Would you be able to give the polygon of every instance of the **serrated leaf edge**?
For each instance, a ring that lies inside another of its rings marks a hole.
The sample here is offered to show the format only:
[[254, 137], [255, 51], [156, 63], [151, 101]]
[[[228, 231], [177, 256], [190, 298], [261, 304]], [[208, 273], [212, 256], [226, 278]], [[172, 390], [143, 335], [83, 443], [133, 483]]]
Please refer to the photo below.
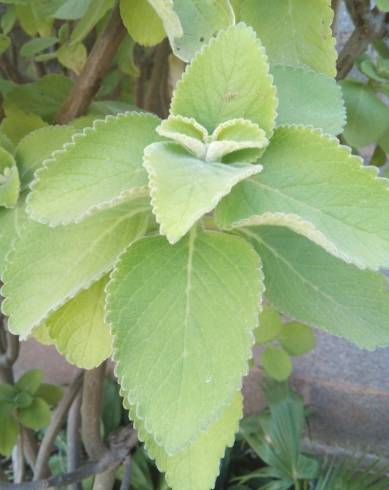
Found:
[[113, 120], [118, 120], [130, 116], [154, 118], [157, 121], [161, 120], [155, 115], [147, 112], [127, 111], [113, 115], [108, 115], [103, 119], [96, 119], [91, 127], [87, 127], [73, 135], [70, 142], [64, 144], [61, 149], [54, 151], [50, 157], [42, 162], [42, 166], [35, 171], [33, 180], [29, 185], [30, 192], [27, 197], [26, 202], [26, 211], [32, 220], [53, 227], [70, 224], [78, 224], [86, 218], [101, 210], [110, 208], [129, 200], [144, 196], [147, 196], [147, 186], [136, 187], [123, 191], [117, 196], [98, 205], [91, 206], [76, 218], [71, 220], [47, 219], [34, 212], [31, 206], [31, 201], [36, 191], [35, 188], [40, 180], [40, 176], [49, 166], [54, 165], [57, 161], [57, 157], [63, 154], [76, 145], [78, 139], [81, 139], [91, 133], [96, 133], [100, 126], [108, 123]]
[[[122, 395], [125, 402], [134, 407], [136, 417], [143, 421], [145, 431], [151, 435], [156, 445], [162, 448], [169, 457], [180, 452], [189, 446], [202, 434], [206, 433], [210, 425], [219, 419], [223, 410], [232, 400], [236, 392], [241, 390], [243, 386], [243, 379], [250, 371], [249, 361], [253, 358], [253, 354], [252, 350], [255, 344], [255, 337], [254, 332], [259, 323], [259, 316], [263, 309], [262, 302], [265, 295], [266, 288], [262, 260], [255, 250], [250, 241], [236, 234], [235, 238], [240, 238], [251, 250], [258, 261], [258, 291], [259, 295], [258, 302], [258, 308], [253, 319], [253, 327], [247, 333], [249, 344], [247, 351], [247, 356], [243, 364], [242, 374], [239, 382], [221, 406], [199, 427], [197, 432], [186, 443], [179, 447], [173, 452], [167, 450], [167, 449], [155, 435], [155, 433], [148, 421], [140, 412], [139, 407], [139, 401], [132, 396], [131, 391], [123, 380], [119, 373], [120, 367], [120, 362], [116, 355], [115, 342], [115, 336], [112, 329], [112, 323], [109, 319], [110, 311], [109, 306], [111, 294], [110, 289], [111, 285], [116, 279], [116, 277], [119, 273], [119, 268], [122, 258], [129, 250], [135, 241], [130, 244], [128, 248], [119, 255], [111, 272], [110, 277], [105, 287], [105, 322], [110, 330], [113, 342], [112, 358], [114, 362], [114, 374], [119, 382]], [[224, 234], [220, 231], [206, 230], [207, 233]], [[229, 235], [231, 238], [235, 235]]]

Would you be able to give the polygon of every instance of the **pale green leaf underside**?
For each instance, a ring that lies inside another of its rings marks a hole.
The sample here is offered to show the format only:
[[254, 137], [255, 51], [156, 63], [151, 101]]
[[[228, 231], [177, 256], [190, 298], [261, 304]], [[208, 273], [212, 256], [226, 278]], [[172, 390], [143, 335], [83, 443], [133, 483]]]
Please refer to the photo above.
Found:
[[[3, 206], [7, 208], [14, 208], [17, 202], [19, 196], [20, 188], [20, 182], [18, 170], [15, 164], [13, 166], [5, 168], [0, 174], [0, 207]], [[3, 150], [0, 148], [1, 152]]]
[[212, 39], [206, 47], [198, 53], [186, 70], [182, 78], [178, 83], [172, 100], [171, 113], [191, 117], [201, 124], [211, 133], [221, 123], [231, 119], [244, 118], [256, 123], [265, 131], [267, 136], [271, 135], [275, 122], [277, 102], [275, 89], [270, 74], [266, 55], [263, 47], [252, 29], [243, 24], [239, 24], [220, 32], [216, 38]]
[[156, 464], [160, 471], [165, 473], [166, 480], [171, 490], [211, 490], [219, 473], [220, 461], [224, 455], [226, 447], [231, 447], [234, 442], [240, 419], [242, 415], [242, 396], [238, 391], [232, 401], [224, 410], [219, 420], [210, 425], [207, 432], [202, 433], [194, 443], [182, 451], [172, 456], [168, 455], [161, 447], [156, 445], [153, 439], [144, 429], [142, 420], [136, 418], [134, 408], [130, 407], [130, 416], [133, 420], [138, 433], [139, 439], [144, 442], [147, 451], [150, 457], [155, 460]]
[[179, 16], [177, 14], [177, 9], [174, 0], [148, 0], [148, 1], [160, 18], [164, 27], [166, 33], [171, 40], [177, 37], [181, 38], [183, 35], [183, 29], [180, 20]]
[[221, 201], [216, 212], [219, 225], [225, 228], [265, 224], [286, 226], [301, 234], [305, 235], [334, 255], [348, 262], [352, 262], [362, 268], [377, 269], [381, 267], [389, 267], [389, 196], [388, 181], [377, 177], [377, 171], [372, 168], [363, 168], [361, 158], [351, 155], [349, 149], [339, 145], [336, 139], [325, 136], [318, 131], [296, 126], [278, 128], [261, 160], [264, 169], [260, 175], [252, 177], [237, 185], [229, 195]]
[[45, 162], [44, 168], [38, 170], [31, 187], [32, 191], [27, 200], [28, 212], [35, 220], [55, 226], [80, 221], [96, 210], [114, 206], [120, 202], [146, 192], [147, 174], [142, 165], [144, 147], [159, 139], [155, 129], [159, 122], [158, 118], [150, 114], [130, 112], [114, 116], [108, 116], [103, 120], [96, 121], [93, 128], [86, 128], [83, 133], [75, 135], [72, 143], [65, 145], [64, 149], [54, 154], [53, 158]]
[[182, 36], [169, 36], [175, 55], [185, 61], [190, 61], [193, 57], [218, 31], [228, 27], [234, 23], [234, 13], [228, 0], [174, 0], [174, 9], [177, 13], [181, 21], [183, 32]]
[[62, 148], [64, 144], [70, 141], [72, 136], [77, 130], [69, 126], [49, 126], [34, 131], [30, 133], [21, 140], [16, 148], [15, 156], [20, 174], [22, 188], [25, 188], [33, 178], [34, 173], [38, 168], [42, 166], [43, 162], [50, 157], [53, 152]]
[[2, 305], [4, 313], [9, 316], [9, 327], [12, 332], [25, 338], [53, 312], [83, 289], [87, 288], [111, 269], [119, 254], [135, 239], [142, 235], [146, 227], [148, 211], [147, 203], [141, 201], [125, 203], [88, 218], [80, 224], [54, 228], [30, 221], [24, 227], [19, 238], [15, 243], [4, 272], [2, 294], [5, 298]]
[[99, 365], [111, 355], [112, 349], [112, 339], [108, 328], [104, 321], [105, 307], [105, 296], [104, 289], [107, 282], [106, 275], [88, 289], [81, 292], [49, 317], [46, 323], [50, 337], [59, 352], [72, 364], [84, 369], [91, 369]]
[[387, 279], [381, 274], [356, 268], [328, 254], [318, 246], [305, 238], [285, 228], [263, 226], [245, 230], [263, 260], [267, 299], [287, 316], [327, 331], [331, 334], [348, 339], [362, 348], [371, 350], [389, 345], [389, 292]]
[[262, 290], [262, 282], [259, 258], [247, 243], [235, 237], [213, 232], [193, 232], [173, 247], [162, 237], [149, 237], [134, 243], [120, 259], [108, 287], [107, 317], [114, 339], [114, 359], [116, 363], [116, 372], [128, 404], [136, 405], [136, 417], [143, 420], [146, 431], [152, 435], [156, 443], [170, 455], [180, 452], [191, 443], [219, 417], [236, 390], [240, 388], [242, 375], [247, 371], [253, 340], [252, 330], [256, 327]]
[[242, 20], [254, 28], [265, 47], [271, 63], [278, 63], [290, 65], [305, 66], [332, 77], [336, 75], [336, 57], [335, 42], [332, 36], [331, 26], [333, 18], [333, 12], [330, 6], [330, 0], [271, 0], [244, 0], [240, 10], [240, 16]]
[[346, 113], [341, 88], [331, 77], [299, 67], [294, 67], [283, 65], [274, 65], [271, 70], [277, 90], [279, 102], [277, 122], [277, 126], [288, 124], [300, 124], [322, 129], [325, 133], [336, 135], [341, 133], [346, 122]]
[[27, 217], [24, 208], [24, 200], [20, 199], [16, 207], [12, 209], [0, 208], [0, 278], [5, 266], [7, 253], [11, 250], [13, 241], [18, 237]]
[[174, 143], [163, 142], [151, 145], [145, 149], [144, 163], [149, 175], [149, 182], [153, 211], [160, 226], [160, 233], [166, 236], [170, 243], [175, 243], [186, 234], [195, 223], [203, 216], [214, 209], [223, 196], [229, 193], [233, 186], [242, 180], [261, 171], [262, 167], [258, 165], [228, 165], [215, 162], [205, 162], [194, 157], [183, 148]]

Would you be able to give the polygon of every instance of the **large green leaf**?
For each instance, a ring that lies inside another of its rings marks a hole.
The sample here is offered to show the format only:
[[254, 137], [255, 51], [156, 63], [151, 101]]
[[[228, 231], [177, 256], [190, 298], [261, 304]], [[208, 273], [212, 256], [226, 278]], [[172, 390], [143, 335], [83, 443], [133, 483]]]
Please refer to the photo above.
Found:
[[332, 77], [336, 74], [335, 62], [336, 58], [335, 41], [332, 35], [331, 26], [333, 18], [333, 12], [330, 5], [330, 0], [271, 0], [244, 0], [239, 13], [242, 20], [253, 27], [264, 44], [271, 63], [279, 63], [290, 65], [306, 66]]
[[64, 144], [70, 141], [72, 136], [75, 132], [75, 128], [68, 126], [49, 126], [36, 130], [30, 133], [20, 141], [16, 148], [15, 157], [19, 170], [21, 180], [22, 188], [26, 188], [33, 178], [34, 173], [36, 169], [42, 166], [43, 162], [51, 156], [54, 151], [61, 149]]
[[389, 266], [389, 227], [387, 217], [389, 213], [389, 194], [388, 181], [377, 177], [377, 172], [374, 168], [364, 169], [361, 158], [351, 155], [347, 147], [340, 146], [335, 138], [328, 137], [315, 130], [297, 126], [278, 128], [261, 161], [264, 168], [263, 172], [237, 185], [229, 195], [221, 201], [217, 210], [217, 221], [221, 227], [234, 227], [263, 224], [287, 226], [311, 239], [336, 256], [360, 266], [374, 269]]
[[190, 61], [197, 52], [220, 30], [226, 28], [234, 23], [234, 14], [231, 6], [229, 0], [194, 0], [190, 1], [184, 0], [174, 0], [174, 9], [177, 13], [182, 24], [183, 36], [169, 36], [174, 53], [180, 58], [185, 61]]
[[104, 321], [104, 311], [105, 299], [104, 288], [108, 279], [104, 277], [88, 289], [81, 292], [49, 317], [46, 324], [49, 329], [50, 336], [59, 352], [72, 364], [85, 369], [91, 369], [99, 365], [111, 355], [112, 349], [112, 342], [110, 332]]
[[7, 114], [16, 110], [20, 110], [29, 113], [33, 113], [39, 115], [46, 120], [51, 121], [69, 92], [72, 86], [72, 81], [64, 76], [51, 74], [43, 77], [37, 81], [31, 83], [16, 85], [7, 95], [5, 99], [4, 106]]
[[362, 148], [372, 143], [378, 143], [382, 137], [389, 134], [389, 109], [376, 95], [372, 88], [357, 81], [348, 80], [342, 82], [342, 88], [346, 105], [347, 113], [347, 123], [343, 135], [347, 143], [356, 148]]
[[256, 123], [266, 132], [267, 136], [271, 135], [275, 122], [277, 101], [276, 96], [276, 90], [272, 82], [266, 55], [263, 47], [252, 29], [243, 24], [239, 24], [220, 32], [216, 38], [212, 39], [206, 47], [197, 54], [178, 83], [172, 101], [171, 110], [173, 114], [191, 117], [204, 126], [210, 133], [221, 123], [231, 119], [244, 118]]
[[182, 450], [197, 438], [201, 432], [221, 416], [222, 411], [240, 385], [242, 375], [247, 372], [253, 339], [252, 330], [256, 327], [262, 288], [260, 260], [249, 245], [237, 237], [225, 235], [217, 232], [193, 232], [173, 247], [162, 237], [149, 237], [134, 243], [118, 261], [107, 290], [107, 317], [114, 339], [114, 358], [116, 362], [116, 372], [127, 402], [136, 406], [136, 417], [143, 420], [145, 429], [170, 456]]
[[119, 254], [135, 239], [143, 234], [147, 221], [147, 204], [142, 201], [138, 203], [125, 203], [112, 209], [103, 211], [79, 224], [53, 228], [30, 221], [23, 229], [14, 249], [8, 256], [9, 260], [4, 272], [2, 294], [5, 298], [2, 305], [4, 313], [10, 317], [8, 325], [12, 332], [24, 338], [30, 334], [33, 328], [39, 325], [53, 312], [83, 289], [87, 288], [110, 270]]
[[19, 196], [20, 188], [20, 180], [18, 171], [14, 157], [8, 151], [1, 147], [0, 148], [0, 207], [3, 206], [7, 208], [13, 208], [16, 204]]
[[262, 170], [261, 165], [228, 165], [215, 162], [207, 162], [197, 159], [183, 148], [174, 143], [163, 142], [153, 144], [146, 148], [145, 153], [144, 163], [149, 175], [149, 184], [152, 201], [153, 211], [160, 226], [160, 233], [166, 235], [170, 243], [174, 243], [184, 236], [198, 219], [214, 209], [222, 197], [229, 193], [234, 185], [246, 178]]
[[12, 209], [0, 208], [0, 278], [5, 267], [6, 257], [12, 246], [13, 241], [18, 237], [26, 219], [26, 214], [24, 208], [24, 201], [20, 199], [16, 207]]
[[208, 490], [213, 488], [216, 478], [219, 472], [220, 460], [224, 455], [226, 446], [232, 447], [238, 427], [239, 421], [242, 416], [242, 395], [237, 391], [232, 401], [224, 410], [220, 418], [209, 427], [207, 431], [201, 434], [196, 441], [187, 448], [171, 457], [160, 446], [156, 445], [153, 439], [145, 430], [142, 420], [136, 418], [133, 407], [129, 414], [134, 420], [140, 440], [144, 441], [147, 452], [155, 461], [160, 471], [165, 473], [166, 480], [171, 490]]
[[35, 220], [53, 225], [66, 224], [80, 221], [95, 210], [115, 206], [120, 202], [147, 192], [147, 174], [142, 165], [144, 147], [159, 139], [155, 129], [159, 122], [158, 118], [150, 114], [132, 112], [113, 116], [108, 116], [103, 120], [96, 120], [93, 128], [86, 128], [82, 133], [75, 135], [71, 144], [65, 146], [62, 152], [57, 152], [51, 160], [46, 161], [44, 167], [36, 172], [35, 181], [31, 184], [32, 191], [27, 200], [28, 211]]
[[363, 271], [328, 254], [318, 246], [305, 238], [285, 228], [266, 226], [244, 230], [246, 234], [251, 238], [264, 263], [266, 294], [268, 300], [289, 317], [322, 329], [334, 335], [348, 339], [362, 348], [372, 349], [389, 345], [389, 292], [387, 279], [380, 274], [369, 271]]
[[121, 17], [126, 28], [131, 37], [138, 43], [145, 46], [152, 46], [162, 41], [166, 35], [161, 18], [158, 15], [148, 0], [120, 0], [120, 9]]
[[277, 125], [292, 124], [301, 124], [320, 128], [325, 132], [334, 135], [340, 134], [346, 123], [346, 114], [340, 86], [331, 78], [325, 75], [299, 67], [294, 67], [283, 65], [274, 65], [271, 70], [277, 90], [279, 102]]

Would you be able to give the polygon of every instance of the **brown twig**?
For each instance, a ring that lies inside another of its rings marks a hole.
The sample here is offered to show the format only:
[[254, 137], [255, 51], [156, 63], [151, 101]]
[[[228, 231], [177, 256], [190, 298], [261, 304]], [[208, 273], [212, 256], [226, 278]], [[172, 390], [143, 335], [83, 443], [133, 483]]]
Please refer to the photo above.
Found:
[[351, 70], [356, 60], [367, 48], [374, 41], [384, 37], [387, 31], [385, 20], [385, 14], [381, 12], [376, 8], [370, 10], [369, 2], [362, 0], [346, 0], [346, 4], [351, 17], [356, 27], [339, 55], [337, 65], [337, 80], [344, 79]]
[[79, 391], [82, 383], [82, 374], [80, 371], [77, 375], [66, 391], [64, 396], [54, 412], [49, 426], [45, 434], [40, 446], [37, 457], [34, 474], [34, 482], [45, 477], [48, 471], [48, 461], [56, 438], [66, 418], [68, 411]]
[[60, 124], [66, 124], [73, 119], [83, 114], [90, 104], [94, 96], [97, 92], [103, 79], [108, 72], [116, 52], [125, 34], [125, 28], [121, 20], [119, 9], [115, 7], [110, 20], [101, 34], [97, 39], [89, 55], [86, 63], [80, 75], [75, 82], [73, 88], [57, 114], [56, 121]]
[[17, 359], [19, 354], [19, 341], [18, 337], [11, 334], [7, 329], [6, 324], [6, 320], [4, 316], [0, 314], [0, 334], [1, 338], [0, 347], [0, 381], [12, 384], [14, 381], [13, 366]]
[[[80, 432], [81, 422], [81, 402], [82, 398], [80, 392], [75, 399], [69, 411], [67, 422], [67, 460], [68, 464], [67, 468], [69, 473], [74, 472], [77, 468], [79, 464], [81, 453], [81, 436]], [[68, 486], [68, 490], [82, 490], [81, 482], [78, 482]]]
[[145, 98], [144, 107], [146, 110], [154, 113], [162, 117], [167, 117], [166, 108], [167, 105], [165, 100], [163, 100], [166, 94], [167, 76], [168, 59], [170, 52], [170, 46], [168, 40], [164, 39], [155, 49], [153, 60], [153, 65], [151, 77], [149, 84], [147, 93]]
[[129, 455], [124, 463], [124, 472], [123, 481], [122, 479], [120, 490], [128, 490], [130, 489], [131, 479], [131, 469], [132, 471], [131, 462], [131, 456]]
[[19, 484], [5, 483], [1, 483], [0, 489], [4, 490], [44, 490], [61, 488], [81, 481], [92, 476], [99, 475], [108, 471], [114, 471], [128, 456], [133, 447], [137, 444], [137, 436], [135, 431], [129, 426], [120, 429], [110, 437], [111, 441], [110, 448], [99, 460], [90, 462], [82, 466], [75, 471], [68, 473], [54, 476], [47, 479]]

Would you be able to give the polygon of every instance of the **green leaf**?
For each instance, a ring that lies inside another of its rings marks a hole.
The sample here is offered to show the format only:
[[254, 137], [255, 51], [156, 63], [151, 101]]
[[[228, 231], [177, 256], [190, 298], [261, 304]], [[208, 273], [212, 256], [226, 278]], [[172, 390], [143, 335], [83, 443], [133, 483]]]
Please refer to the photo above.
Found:
[[0, 148], [0, 206], [3, 206], [7, 208], [14, 208], [18, 200], [20, 189], [20, 183], [18, 170], [16, 166], [14, 158], [11, 154], [1, 147]]
[[55, 45], [59, 40], [55, 37], [38, 37], [28, 41], [21, 47], [20, 52], [20, 56], [26, 58], [30, 58]]
[[43, 372], [38, 369], [34, 370], [31, 370], [22, 375], [19, 379], [15, 385], [16, 389], [20, 391], [25, 391], [32, 395], [36, 393], [42, 381], [43, 377]]
[[272, 341], [278, 339], [281, 333], [283, 328], [283, 324], [280, 317], [279, 313], [273, 308], [269, 304], [265, 304], [259, 318], [259, 327], [255, 331], [255, 338], [257, 344], [264, 344]]
[[215, 162], [205, 162], [194, 157], [181, 147], [173, 143], [165, 142], [152, 144], [145, 149], [144, 160], [144, 165], [148, 172], [153, 211], [160, 226], [160, 233], [165, 235], [171, 244], [175, 243], [186, 234], [195, 223], [203, 216], [214, 209], [222, 197], [229, 193], [232, 187], [242, 180], [261, 171], [262, 166], [246, 165], [227, 165]]
[[60, 47], [57, 52], [58, 61], [65, 67], [73, 71], [76, 75], [80, 75], [81, 72], [86, 62], [87, 58], [87, 50], [84, 44], [80, 43], [76, 43], [74, 44], [65, 44]]
[[41, 117], [35, 114], [29, 113], [24, 112], [19, 110], [15, 110], [8, 114], [2, 121], [0, 127], [1, 131], [10, 139], [12, 143], [16, 146], [20, 140], [30, 132], [48, 125], [44, 122]]
[[346, 123], [346, 115], [341, 88], [335, 81], [328, 76], [298, 67], [293, 67], [282, 65], [274, 65], [271, 70], [277, 90], [279, 102], [278, 110], [277, 125], [292, 124], [301, 124], [319, 128], [329, 134], [336, 135], [341, 133]]
[[25, 408], [18, 409], [18, 418], [21, 424], [26, 427], [35, 430], [39, 430], [44, 428], [48, 426], [50, 422], [51, 416], [50, 408], [46, 402], [42, 399], [37, 397], [33, 400], [32, 404]]
[[285, 228], [264, 226], [244, 231], [251, 238], [264, 263], [266, 298], [280, 311], [291, 318], [353, 342], [362, 348], [373, 350], [378, 347], [383, 347], [389, 345], [389, 330], [388, 326], [389, 312], [389, 294], [387, 279], [380, 274], [361, 270], [330, 255], [309, 240]]
[[148, 0], [120, 0], [120, 11], [123, 22], [130, 36], [139, 44], [146, 46], [152, 46], [161, 42], [166, 36], [162, 21]]
[[7, 51], [11, 44], [11, 39], [6, 34], [0, 33], [0, 55]]
[[4, 106], [7, 114], [20, 110], [29, 113], [33, 113], [40, 116], [50, 123], [68, 94], [72, 86], [72, 81], [66, 77], [59, 75], [49, 74], [34, 82], [25, 84], [17, 85], [9, 92], [5, 98]]
[[76, 44], [81, 42], [104, 16], [109, 10], [113, 8], [115, 1], [113, 0], [95, 0], [89, 5], [87, 10], [85, 14], [78, 22], [74, 28], [71, 34], [70, 41], [71, 44]]
[[148, 218], [148, 204], [142, 200], [123, 204], [112, 209], [103, 211], [79, 224], [53, 228], [30, 221], [23, 229], [19, 238], [15, 243], [15, 247], [8, 257], [8, 263], [4, 272], [2, 294], [5, 298], [2, 304], [3, 312], [9, 316], [9, 329], [23, 338], [27, 337], [35, 327], [39, 325], [51, 314], [82, 290], [87, 288], [111, 269], [118, 256], [135, 239], [144, 234]]
[[389, 134], [389, 109], [375, 94], [373, 89], [356, 81], [343, 81], [341, 84], [346, 105], [347, 115], [347, 123], [343, 135], [347, 143], [356, 148], [362, 148], [372, 143], [378, 143], [385, 134]]
[[377, 7], [383, 12], [389, 12], [389, 0], [377, 0]]
[[[160, 471], [166, 473], [165, 477], [169, 487], [173, 490], [207, 490], [213, 487], [219, 471], [220, 461], [224, 455], [226, 446], [232, 447], [238, 427], [239, 421], [242, 416], [242, 397], [241, 393], [236, 393], [232, 401], [224, 410], [219, 419], [210, 425], [207, 432], [201, 433], [194, 443], [182, 451], [171, 456], [154, 442], [153, 438], [145, 431], [143, 421], [135, 417], [135, 424], [140, 439], [145, 442], [146, 449], [151, 458], [155, 460], [156, 464]], [[134, 416], [133, 409], [130, 416]]]
[[144, 147], [160, 138], [154, 131], [159, 122], [158, 117], [148, 114], [131, 112], [114, 116], [108, 116], [103, 120], [96, 120], [92, 128], [87, 128], [73, 138], [73, 142], [65, 147], [64, 151], [56, 153], [53, 159], [45, 162], [45, 166], [36, 173], [36, 177], [31, 187], [32, 191], [28, 198], [28, 211], [34, 219], [54, 226], [80, 221], [93, 212], [103, 208], [111, 207], [125, 200], [147, 193], [147, 174], [142, 165]]
[[296, 322], [291, 322], [284, 326], [281, 338], [281, 343], [284, 349], [292, 356], [300, 356], [313, 350], [316, 344], [316, 340], [315, 335], [312, 329], [306, 325]]
[[333, 18], [333, 12], [330, 5], [330, 0], [278, 0], [244, 0], [240, 12], [241, 20], [252, 26], [256, 31], [258, 36], [264, 44], [271, 63], [279, 63], [287, 65], [305, 66], [332, 77], [336, 74], [335, 64], [337, 55], [335, 48], [335, 41], [332, 35], [331, 27]]
[[4, 34], [9, 34], [10, 32], [13, 28], [15, 24], [16, 20], [16, 14], [15, 10], [12, 6], [8, 6], [6, 10], [1, 17], [0, 21], [0, 25], [2, 30]]
[[36, 0], [33, 2], [29, 2], [25, 5], [20, 4], [16, 5], [16, 15], [20, 25], [24, 31], [26, 33], [31, 37], [35, 36], [37, 33], [43, 37], [49, 37], [52, 33], [52, 27], [53, 21], [51, 19], [37, 15], [33, 9]]
[[276, 90], [272, 83], [266, 56], [264, 49], [252, 30], [243, 24], [238, 24], [218, 34], [193, 60], [178, 83], [172, 100], [171, 109], [172, 114], [192, 117], [201, 124], [211, 133], [220, 123], [237, 118], [245, 118], [259, 125], [270, 137], [275, 123], [277, 102], [276, 97]]
[[39, 17], [50, 17], [65, 20], [75, 20], [83, 17], [86, 13], [89, 6], [94, 0], [34, 0], [32, 4], [35, 15]]
[[162, 22], [164, 29], [170, 40], [172, 40], [177, 37], [181, 39], [183, 32], [180, 20], [176, 12], [178, 7], [179, 2], [171, 0], [148, 0], [148, 1], [158, 15]]
[[7, 404], [1, 403], [0, 406], [0, 453], [1, 454], [7, 457], [11, 455], [13, 447], [16, 445], [17, 438], [19, 431], [18, 424], [16, 419], [14, 415], [14, 406], [11, 404]]
[[0, 405], [4, 404], [6, 402], [13, 402], [14, 398], [17, 394], [17, 392], [14, 386], [10, 384], [5, 383], [1, 383], [0, 386]]
[[236, 237], [213, 232], [192, 233], [173, 247], [162, 237], [149, 237], [134, 243], [119, 260], [107, 289], [107, 320], [114, 338], [114, 358], [116, 363], [116, 372], [128, 403], [136, 405], [136, 416], [143, 421], [145, 428], [159, 445], [170, 455], [182, 450], [195, 440], [201, 432], [220, 417], [223, 409], [230, 401], [234, 392], [241, 387], [241, 376], [247, 372], [253, 337], [252, 332], [258, 321], [258, 305], [262, 292], [262, 284], [259, 258], [247, 243]]
[[48, 126], [44, 128], [38, 129], [30, 133], [22, 139], [16, 147], [15, 156], [19, 170], [22, 187], [24, 190], [32, 180], [35, 172], [38, 168], [42, 166], [43, 162], [51, 156], [53, 152], [62, 148], [64, 144], [70, 142], [72, 136], [76, 131], [73, 127], [67, 126]]
[[288, 379], [292, 372], [292, 364], [289, 356], [287, 352], [281, 348], [277, 347], [268, 347], [261, 353], [261, 361], [263, 368], [268, 376], [278, 381], [283, 381]]
[[20, 199], [15, 208], [11, 209], [4, 208], [0, 208], [0, 277], [1, 277], [5, 266], [5, 262], [7, 254], [11, 250], [13, 241], [18, 237], [21, 229], [26, 219], [26, 215], [24, 209], [24, 201]]
[[103, 278], [88, 289], [81, 292], [48, 318], [46, 322], [50, 332], [50, 336], [53, 340], [58, 351], [72, 364], [85, 369], [91, 369], [99, 365], [112, 354], [112, 342], [109, 330], [104, 321], [104, 311], [105, 299], [104, 288], [107, 282], [107, 276]]
[[359, 157], [351, 155], [347, 147], [340, 146], [335, 138], [330, 138], [315, 130], [298, 126], [278, 128], [261, 160], [264, 170], [260, 175], [252, 177], [236, 186], [230, 194], [222, 200], [217, 210], [217, 221], [220, 227], [233, 227], [264, 224], [286, 226], [306, 236], [334, 255], [348, 262], [352, 262], [362, 268], [367, 267], [373, 269], [389, 266], [389, 233], [386, 216], [389, 211], [389, 194], [388, 181], [377, 177], [377, 171], [373, 168], [364, 168]]
[[[228, 0], [193, 0], [189, 2], [186, 0], [174, 0], [174, 9], [177, 13], [182, 26], [183, 35], [168, 35], [175, 55], [186, 62], [190, 61], [195, 55], [217, 32], [234, 24], [234, 16], [232, 8]], [[165, 30], [168, 34], [170, 30]]]
[[54, 406], [58, 404], [58, 402], [62, 399], [64, 392], [62, 388], [58, 385], [48, 384], [42, 383], [39, 387], [36, 395], [43, 400], [50, 406]]

